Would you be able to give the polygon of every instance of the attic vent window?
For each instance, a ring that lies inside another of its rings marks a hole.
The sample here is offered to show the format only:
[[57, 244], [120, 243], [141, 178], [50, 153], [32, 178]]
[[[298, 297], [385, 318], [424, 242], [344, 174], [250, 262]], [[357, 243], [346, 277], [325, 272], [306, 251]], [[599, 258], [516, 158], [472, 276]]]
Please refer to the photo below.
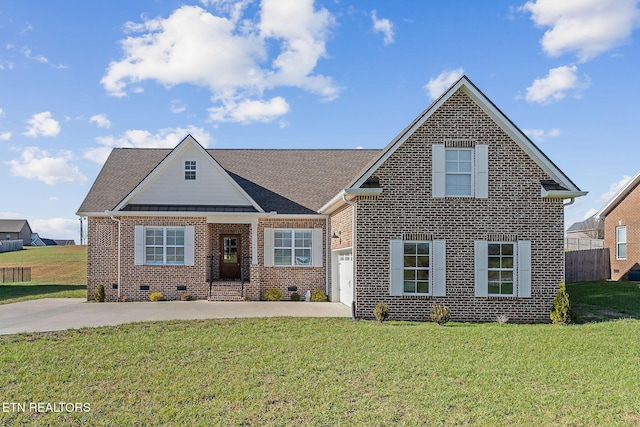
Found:
[[192, 161], [185, 161], [185, 180], [196, 180], [196, 161], [194, 160]]

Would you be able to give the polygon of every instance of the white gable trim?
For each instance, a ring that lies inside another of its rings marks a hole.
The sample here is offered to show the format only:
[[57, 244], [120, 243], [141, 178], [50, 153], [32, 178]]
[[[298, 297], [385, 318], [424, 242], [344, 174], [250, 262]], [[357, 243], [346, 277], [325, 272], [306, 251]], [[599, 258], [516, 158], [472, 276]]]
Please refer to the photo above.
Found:
[[248, 203], [261, 213], [265, 212], [240, 186], [236, 181], [232, 179], [226, 171], [191, 135], [187, 135], [146, 177], [114, 208], [114, 211], [120, 211], [134, 198], [143, 191], [145, 187], [156, 179], [179, 153], [188, 146], [194, 146], [209, 162], [210, 166], [216, 169], [228, 182], [232, 186], [246, 199]]
[[396, 137], [380, 157], [355, 183], [352, 187], [360, 187], [413, 133], [458, 90], [461, 89], [515, 141], [554, 181], [573, 192], [579, 192], [583, 195], [579, 188], [518, 128], [465, 76], [463, 76], [406, 128]]
[[640, 171], [638, 171], [629, 182], [616, 193], [599, 212], [597, 212], [595, 216], [597, 219], [605, 217], [632, 191], [640, 181]]

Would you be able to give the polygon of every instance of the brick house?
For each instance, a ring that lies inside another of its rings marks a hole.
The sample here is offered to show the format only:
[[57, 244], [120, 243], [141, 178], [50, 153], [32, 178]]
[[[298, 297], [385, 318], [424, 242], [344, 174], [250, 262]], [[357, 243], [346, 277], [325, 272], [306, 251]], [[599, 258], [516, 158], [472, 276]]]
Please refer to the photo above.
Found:
[[189, 135], [172, 150], [150, 149], [114, 149], [77, 214], [88, 217], [88, 296], [92, 296], [99, 284], [105, 284], [108, 299], [146, 299], [153, 290], [173, 299], [185, 290], [198, 298], [259, 300], [268, 288], [278, 287], [288, 299], [292, 293], [322, 288], [332, 300], [353, 306], [356, 317], [371, 318], [376, 302], [388, 302], [394, 319], [424, 320], [434, 302], [450, 306], [454, 320], [491, 321], [503, 313], [515, 322], [547, 321], [551, 304], [564, 273], [564, 200], [586, 195], [464, 76], [382, 150], [205, 150]]
[[611, 275], [611, 280], [640, 280], [640, 212], [638, 208], [640, 204], [640, 171], [626, 184], [613, 197], [596, 215], [600, 221], [604, 220], [604, 246], [609, 249]]

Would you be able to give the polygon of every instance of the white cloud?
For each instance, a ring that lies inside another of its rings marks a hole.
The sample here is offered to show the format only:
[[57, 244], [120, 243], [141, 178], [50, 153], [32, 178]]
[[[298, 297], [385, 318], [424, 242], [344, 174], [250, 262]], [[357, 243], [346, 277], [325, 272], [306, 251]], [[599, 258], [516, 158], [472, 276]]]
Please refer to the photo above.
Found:
[[69, 163], [73, 158], [72, 152], [63, 150], [57, 153], [57, 155], [51, 155], [46, 150], [42, 150], [37, 147], [27, 147], [23, 149], [20, 159], [15, 159], [5, 162], [10, 168], [10, 175], [15, 176], [38, 180], [50, 185], [55, 185], [59, 183], [87, 183], [87, 178], [79, 172], [79, 168]]
[[382, 33], [384, 37], [383, 40], [385, 45], [388, 45], [394, 42], [394, 26], [389, 19], [384, 18], [382, 19], [378, 19], [376, 10], [372, 10], [371, 15], [373, 26], [374, 31], [377, 32]]
[[243, 100], [237, 103], [233, 101], [225, 102], [223, 106], [210, 108], [209, 111], [211, 120], [216, 121], [227, 121], [238, 122], [246, 124], [252, 121], [269, 122], [285, 114], [289, 111], [289, 106], [283, 97], [276, 97], [267, 101], [259, 100]]
[[[280, 86], [297, 87], [318, 95], [327, 101], [338, 97], [339, 89], [329, 77], [313, 73], [318, 60], [326, 56], [326, 42], [329, 36], [329, 28], [335, 21], [326, 9], [315, 10], [313, 0], [262, 0], [259, 14], [241, 19], [248, 1], [236, 3], [225, 0], [206, 0], [202, 3], [227, 12], [231, 17], [217, 16], [197, 6], [183, 6], [177, 9], [167, 18], [146, 19], [141, 23], [128, 23], [125, 30], [134, 33], [120, 42], [124, 53], [122, 60], [111, 62], [101, 82], [110, 95], [121, 97], [134, 90], [139, 82], [152, 80], [169, 88], [180, 83], [206, 87], [211, 91], [214, 108], [226, 109], [228, 105], [244, 105], [246, 101], [266, 102], [262, 100], [264, 91]], [[240, 119], [251, 122], [251, 117], [240, 114]], [[256, 120], [264, 121], [264, 117], [259, 110]], [[232, 116], [223, 114], [226, 119]]]
[[104, 163], [109, 155], [112, 149], [116, 147], [135, 148], [174, 148], [187, 134], [191, 134], [203, 147], [207, 147], [213, 140], [209, 133], [202, 128], [198, 128], [193, 126], [189, 126], [185, 128], [167, 128], [161, 129], [155, 134], [145, 130], [129, 130], [117, 137], [111, 136], [97, 137], [96, 140], [99, 146], [88, 150], [84, 153], [84, 158], [88, 159], [100, 164]]
[[5, 115], [5, 114], [2, 108], [0, 108], [0, 117], [4, 117]]
[[600, 196], [600, 202], [607, 202], [611, 200], [623, 187], [629, 183], [632, 177], [627, 175], [625, 175], [619, 180], [611, 184], [608, 191]]
[[0, 140], [3, 141], [7, 141], [12, 137], [12, 133], [8, 131], [4, 131], [6, 132], [0, 132]]
[[585, 220], [591, 217], [597, 213], [598, 211], [598, 209], [593, 208], [589, 208], [583, 215], [583, 220]]
[[31, 49], [27, 48], [23, 48], [22, 50], [22, 54], [28, 59], [45, 64], [49, 63], [48, 59], [42, 55], [32, 55], [32, 53]]
[[536, 79], [527, 90], [525, 98], [528, 102], [534, 102], [542, 104], [546, 104], [563, 99], [569, 91], [573, 92], [575, 96], [578, 96], [579, 90], [588, 87], [590, 83], [586, 75], [582, 81], [577, 74], [578, 69], [575, 64], [570, 66], [561, 66], [556, 68], [550, 69], [548, 74], [543, 78]]
[[60, 239], [74, 239], [78, 244], [80, 231], [80, 224], [79, 219], [59, 218], [50, 218], [48, 219], [29, 219], [29, 223], [33, 231], [38, 234], [41, 238]]
[[437, 98], [454, 83], [465, 73], [463, 67], [452, 70], [445, 70], [436, 77], [429, 80], [429, 81], [423, 88], [427, 90], [428, 94], [431, 99], [435, 99]]
[[105, 113], [101, 113], [90, 117], [89, 121], [90, 123], [94, 123], [100, 128], [110, 128], [111, 124], [111, 123], [106, 114]]
[[556, 128], [553, 128], [549, 130], [537, 129], [523, 129], [523, 132], [533, 140], [536, 142], [541, 142], [545, 141], [549, 138], [557, 137], [561, 134], [560, 130]]
[[640, 12], [637, 7], [638, 0], [537, 0], [527, 2], [522, 6], [522, 10], [530, 12], [531, 18], [537, 26], [548, 28], [541, 41], [544, 52], [548, 55], [554, 57], [570, 52], [575, 52], [581, 61], [585, 61], [622, 44], [628, 41], [634, 28], [640, 26]]
[[32, 137], [43, 136], [48, 136], [52, 137], [58, 135], [60, 131], [60, 127], [59, 122], [52, 118], [51, 112], [42, 112], [40, 113], [34, 114], [30, 120], [28, 120], [28, 125], [27, 131], [22, 134]]
[[175, 99], [171, 101], [170, 106], [170, 111], [173, 113], [177, 114], [186, 111], [187, 107], [180, 99]]

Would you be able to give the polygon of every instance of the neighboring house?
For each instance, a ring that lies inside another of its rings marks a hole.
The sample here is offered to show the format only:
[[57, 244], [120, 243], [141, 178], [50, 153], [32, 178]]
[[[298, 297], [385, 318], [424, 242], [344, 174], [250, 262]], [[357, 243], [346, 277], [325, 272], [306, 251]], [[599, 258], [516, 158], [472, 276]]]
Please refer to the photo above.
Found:
[[565, 249], [570, 250], [580, 250], [599, 249], [604, 247], [604, 221], [597, 218], [595, 214], [583, 221], [577, 222], [571, 225], [566, 231]]
[[465, 77], [461, 78], [382, 150], [205, 150], [189, 135], [173, 149], [114, 149], [77, 213], [88, 218], [88, 296], [92, 296], [100, 284], [105, 285], [108, 300], [127, 299], [145, 300], [151, 291], [161, 291], [167, 298], [178, 298], [184, 290], [199, 298], [228, 299], [260, 299], [268, 288], [279, 288], [288, 300], [292, 293], [316, 289], [326, 290], [331, 300], [355, 306], [356, 317], [371, 318], [377, 302], [387, 302], [393, 319], [426, 320], [433, 304], [447, 304], [454, 320], [493, 321], [502, 314], [517, 322], [548, 321], [551, 305], [564, 272], [564, 200], [586, 195]]
[[609, 248], [611, 273], [611, 280], [640, 280], [640, 171], [624, 186], [613, 197], [596, 215], [599, 219], [604, 220], [604, 231], [605, 247]]
[[31, 240], [32, 230], [27, 220], [21, 219], [0, 219], [0, 240], [22, 240], [25, 247], [31, 244]]

